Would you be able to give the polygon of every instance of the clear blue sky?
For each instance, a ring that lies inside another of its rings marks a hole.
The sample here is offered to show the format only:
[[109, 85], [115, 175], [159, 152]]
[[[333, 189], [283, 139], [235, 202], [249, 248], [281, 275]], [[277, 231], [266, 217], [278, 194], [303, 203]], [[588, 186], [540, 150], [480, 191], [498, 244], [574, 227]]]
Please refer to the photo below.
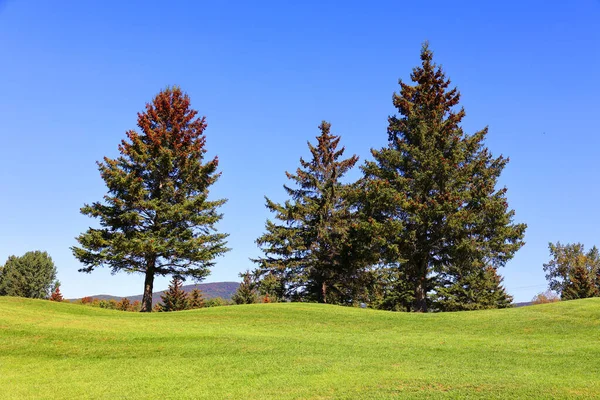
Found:
[[[542, 264], [548, 260], [548, 241], [581, 242], [587, 246], [600, 245], [599, 167], [600, 123], [600, 1], [502, 1], [486, 2], [320, 1], [284, 2], [34, 1], [0, 0], [0, 82], [0, 139], [0, 263], [10, 255], [38, 249], [48, 251], [56, 263], [66, 297], [105, 293], [124, 296], [142, 292], [142, 275], [112, 275], [105, 269], [89, 274], [77, 273], [79, 265], [69, 250], [78, 234], [95, 222], [78, 213], [83, 203], [99, 200], [106, 190], [94, 163], [105, 155], [114, 157], [126, 130], [136, 128], [136, 114], [160, 89], [177, 83], [191, 96], [193, 107], [208, 118], [207, 147], [210, 155], [219, 154], [223, 174], [211, 195], [229, 198], [220, 228], [229, 234], [230, 253], [220, 259], [207, 281], [238, 280], [237, 273], [253, 266], [248, 258], [259, 254], [253, 240], [261, 234], [267, 217], [263, 196], [284, 200], [285, 171], [297, 168], [299, 157], [308, 153], [305, 141], [315, 139], [319, 122], [326, 118], [349, 152], [368, 159], [370, 148], [385, 146], [387, 117], [395, 111], [390, 100], [400, 78], [407, 79], [412, 67], [418, 64], [421, 41], [429, 40], [436, 59], [459, 88], [467, 115], [464, 126], [468, 133], [489, 125], [488, 146], [495, 155], [504, 154], [512, 159], [500, 181], [508, 187], [509, 205], [516, 210], [516, 221], [527, 223], [526, 244], [502, 271], [507, 289], [519, 301], [527, 301], [546, 287]], [[155, 289], [167, 287], [167, 279], [158, 279]], [[357, 169], [349, 178], [359, 177]]]

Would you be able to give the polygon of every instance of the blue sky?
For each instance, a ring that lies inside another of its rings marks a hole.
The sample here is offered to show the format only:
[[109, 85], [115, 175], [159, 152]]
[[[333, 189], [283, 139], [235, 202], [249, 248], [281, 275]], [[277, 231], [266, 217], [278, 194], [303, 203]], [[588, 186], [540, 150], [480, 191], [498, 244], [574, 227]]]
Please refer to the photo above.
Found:
[[[10, 255], [38, 249], [48, 251], [56, 263], [63, 293], [68, 297], [105, 293], [123, 296], [142, 293], [142, 275], [111, 274], [105, 269], [89, 274], [77, 273], [79, 265], [69, 250], [78, 234], [95, 222], [79, 214], [82, 204], [100, 199], [106, 190], [94, 162], [105, 156], [116, 157], [118, 144], [128, 129], [136, 128], [136, 114], [159, 90], [177, 83], [190, 95], [193, 107], [207, 117], [207, 155], [218, 155], [223, 176], [212, 191], [213, 198], [228, 197], [220, 229], [229, 234], [230, 253], [220, 259], [207, 281], [238, 280], [237, 273], [253, 266], [248, 258], [260, 254], [253, 240], [261, 234], [267, 217], [263, 195], [283, 201], [284, 171], [296, 169], [299, 157], [307, 155], [306, 141], [315, 139], [321, 119], [329, 120], [349, 153], [357, 153], [364, 162], [371, 148], [386, 145], [387, 116], [395, 112], [391, 102], [399, 78], [407, 79], [418, 59], [421, 43], [428, 39], [438, 61], [461, 92], [467, 115], [463, 126], [468, 133], [489, 125], [488, 146], [494, 154], [511, 157], [500, 183], [508, 187], [509, 205], [516, 210], [516, 222], [527, 222], [526, 244], [502, 271], [507, 289], [519, 301], [527, 301], [546, 287], [542, 264], [548, 260], [548, 241], [581, 242], [587, 246], [600, 245], [600, 214], [598, 185], [600, 132], [600, 1], [394, 2], [334, 1], [272, 2], [34, 1], [0, 0], [0, 77], [0, 142], [0, 263]], [[167, 279], [157, 279], [155, 289], [167, 287]], [[348, 178], [359, 177], [357, 169]]]

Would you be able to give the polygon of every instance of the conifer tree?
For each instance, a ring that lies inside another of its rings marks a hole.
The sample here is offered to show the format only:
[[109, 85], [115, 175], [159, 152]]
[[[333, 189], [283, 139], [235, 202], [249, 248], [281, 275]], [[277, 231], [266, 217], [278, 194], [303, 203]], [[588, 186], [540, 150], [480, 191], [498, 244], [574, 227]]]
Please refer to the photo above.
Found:
[[232, 301], [236, 304], [252, 304], [258, 302], [258, 294], [256, 290], [256, 284], [253, 282], [251, 273], [248, 270], [247, 272], [238, 274], [243, 279], [236, 291], [232, 297]]
[[62, 302], [64, 300], [60, 290], [60, 282], [58, 281], [56, 281], [54, 285], [54, 288], [50, 297], [49, 300], [58, 302]]
[[138, 123], [141, 133], [132, 130], [127, 132], [127, 139], [122, 141], [119, 149], [121, 156], [115, 159], [106, 158], [97, 164], [109, 191], [102, 202], [96, 202], [81, 209], [83, 214], [99, 219], [100, 228], [91, 228], [77, 238], [81, 247], [72, 247], [73, 254], [86, 266], [79, 271], [88, 273], [101, 266], [110, 267], [113, 272], [143, 273], [145, 278], [141, 312], [149, 312], [152, 308], [153, 277], [170, 275], [185, 276], [200, 281], [208, 275], [216, 257], [226, 253], [226, 234], [217, 233], [215, 225], [223, 216], [216, 211], [226, 200], [208, 200], [209, 188], [221, 174], [217, 173], [218, 157], [204, 163], [206, 119], [197, 117], [198, 112], [190, 108], [190, 98], [177, 87], [162, 90], [138, 117]]
[[455, 311], [474, 310], [498, 308], [506, 308], [510, 307], [513, 299], [506, 291], [502, 284], [503, 278], [499, 276], [493, 267], [482, 268], [475, 268], [470, 271], [463, 272], [463, 274], [449, 281], [442, 281], [442, 285], [436, 287], [436, 292], [434, 296], [434, 306], [437, 311]]
[[3, 267], [0, 279], [0, 295], [16, 296], [21, 297], [43, 299], [48, 299], [56, 282], [56, 276], [57, 272], [56, 267], [51, 257], [44, 251], [30, 251], [21, 256], [10, 256]]
[[189, 294], [189, 308], [192, 309], [202, 308], [205, 306], [204, 302], [204, 298], [201, 290], [194, 288]]
[[363, 167], [361, 210], [370, 236], [380, 238], [374, 249], [380, 256], [382, 262], [400, 269], [414, 292], [412, 304], [406, 306], [416, 311], [428, 311], [429, 295], [436, 289], [435, 274], [449, 273], [448, 266], [472, 268], [475, 263], [482, 269], [489, 265], [496, 268], [504, 265], [522, 245], [526, 225], [513, 223], [514, 211], [507, 209], [506, 188], [496, 189], [498, 179], [508, 160], [502, 157], [494, 158], [484, 144], [487, 127], [468, 136], [459, 125], [465, 114], [464, 109], [456, 109], [461, 95], [456, 88], [452, 88], [442, 69], [434, 64], [431, 50], [426, 43], [421, 50], [421, 65], [413, 69], [411, 76], [412, 85], [400, 81], [400, 93], [394, 94], [393, 102], [399, 114], [389, 117], [388, 133], [389, 145], [381, 150], [372, 150], [374, 161], [367, 162]]
[[162, 302], [161, 302], [159, 311], [166, 312], [186, 310], [190, 308], [189, 298], [186, 292], [182, 288], [183, 283], [180, 277], [174, 276], [168, 288], [161, 297]]
[[319, 127], [321, 133], [317, 138], [317, 145], [308, 144], [312, 157], [311, 161], [300, 160], [301, 167], [297, 169], [296, 174], [286, 172], [286, 177], [294, 183], [295, 187], [283, 185], [290, 199], [281, 205], [266, 198], [266, 207], [274, 213], [276, 222], [268, 220], [266, 224], [266, 233], [256, 240], [264, 253], [264, 257], [253, 260], [259, 264], [258, 276], [274, 275], [286, 289], [285, 296], [292, 299], [300, 298], [322, 302], [344, 302], [339, 298], [343, 290], [335, 285], [344, 275], [348, 275], [350, 269], [343, 247], [349, 234], [351, 218], [350, 208], [346, 199], [347, 186], [339, 182], [345, 173], [353, 167], [358, 159], [355, 155], [343, 160], [344, 147], [337, 149], [341, 138], [330, 133], [330, 123], [323, 121]]
[[564, 245], [559, 242], [555, 244], [549, 242], [549, 248], [552, 259], [547, 263], [543, 265], [549, 285], [549, 289], [559, 294], [562, 300], [567, 300], [599, 296], [600, 294], [600, 287], [598, 277], [600, 273], [600, 252], [595, 246], [586, 253], [584, 245], [580, 243], [566, 244]]

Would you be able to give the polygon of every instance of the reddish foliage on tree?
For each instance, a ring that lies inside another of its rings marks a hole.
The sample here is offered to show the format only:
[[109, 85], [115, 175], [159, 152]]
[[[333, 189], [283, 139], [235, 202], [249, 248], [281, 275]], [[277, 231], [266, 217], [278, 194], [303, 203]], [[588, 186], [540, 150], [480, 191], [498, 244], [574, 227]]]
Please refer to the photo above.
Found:
[[101, 229], [91, 228], [77, 238], [81, 247], [72, 247], [73, 254], [86, 266], [80, 272], [90, 272], [99, 267], [108, 266], [115, 272], [123, 271], [145, 274], [145, 279], [141, 311], [151, 312], [154, 277], [171, 275], [191, 278], [199, 282], [208, 275], [216, 257], [226, 253], [226, 234], [218, 233], [215, 226], [222, 217], [217, 210], [226, 200], [208, 200], [209, 188], [219, 177], [217, 157], [204, 161], [206, 120], [190, 107], [190, 98], [177, 87], [164, 89], [146, 106], [146, 110], [138, 115], [138, 126], [141, 132], [130, 130], [119, 146], [120, 157], [113, 159], [106, 157], [98, 164], [101, 175], [109, 190], [103, 201], [82, 207], [82, 213], [100, 220]]
[[60, 285], [57, 284], [54, 289], [49, 299], [49, 300], [58, 302], [62, 302], [64, 300], [60, 290]]

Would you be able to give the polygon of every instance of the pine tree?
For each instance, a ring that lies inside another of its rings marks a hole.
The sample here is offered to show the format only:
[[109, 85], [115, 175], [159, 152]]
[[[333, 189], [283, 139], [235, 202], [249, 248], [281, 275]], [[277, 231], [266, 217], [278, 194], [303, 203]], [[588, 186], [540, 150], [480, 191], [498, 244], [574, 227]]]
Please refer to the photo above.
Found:
[[549, 248], [552, 259], [547, 263], [543, 265], [549, 285], [549, 289], [559, 294], [562, 300], [566, 300], [591, 297], [600, 296], [600, 281], [598, 277], [600, 273], [600, 252], [595, 246], [586, 253], [583, 244], [578, 243], [562, 245], [559, 241], [555, 244], [549, 242]]
[[503, 278], [499, 276], [493, 267], [487, 267], [483, 269], [476, 268], [450, 281], [443, 281], [442, 285], [438, 286], [434, 298], [434, 305], [436, 310], [441, 311], [455, 311], [474, 310], [498, 308], [506, 308], [510, 307], [513, 299], [506, 291], [502, 284]]
[[400, 269], [413, 289], [413, 303], [405, 305], [415, 311], [428, 311], [429, 294], [436, 290], [435, 274], [448, 273], [447, 266], [471, 268], [474, 263], [481, 268], [503, 266], [523, 244], [523, 238], [526, 225], [512, 223], [514, 211], [507, 209], [506, 188], [496, 189], [497, 180], [508, 160], [502, 157], [494, 158], [484, 144], [487, 128], [470, 135], [464, 133], [460, 123], [465, 115], [464, 109], [454, 110], [459, 103], [460, 95], [456, 88], [450, 89], [450, 82], [440, 67], [433, 63], [433, 55], [426, 43], [421, 50], [421, 66], [414, 68], [411, 75], [412, 85], [400, 81], [400, 94], [394, 94], [393, 103], [400, 114], [389, 117], [388, 146], [380, 150], [371, 150], [375, 161], [367, 162], [363, 167], [361, 211], [371, 236], [379, 238], [374, 247], [382, 262]]
[[345, 257], [344, 245], [349, 233], [351, 212], [345, 197], [348, 187], [339, 181], [349, 169], [354, 166], [358, 159], [355, 155], [346, 159], [342, 159], [345, 148], [337, 149], [341, 138], [330, 133], [330, 124], [323, 121], [319, 127], [321, 133], [317, 138], [317, 145], [308, 144], [312, 157], [311, 161], [300, 160], [301, 167], [297, 169], [296, 174], [286, 172], [286, 176], [294, 183], [296, 187], [283, 186], [290, 198], [283, 204], [278, 204], [266, 198], [266, 207], [273, 212], [278, 223], [268, 220], [266, 224], [266, 233], [256, 240], [266, 256], [253, 260], [259, 264], [257, 273], [262, 276], [272, 275], [279, 279], [286, 291], [285, 296], [292, 299], [315, 300], [321, 302], [342, 302], [346, 299], [340, 299], [340, 290], [333, 285], [351, 270]]
[[160, 305], [160, 310], [158, 311], [165, 312], [178, 311], [190, 309], [190, 305], [187, 293], [182, 289], [183, 282], [179, 277], [175, 276], [172, 280], [168, 288], [161, 297], [162, 302]]
[[251, 273], [248, 270], [247, 272], [238, 274], [243, 279], [236, 291], [232, 297], [232, 301], [236, 304], [252, 304], [258, 302], [258, 295], [256, 289], [256, 285], [252, 279]]
[[194, 288], [189, 294], [189, 308], [192, 309], [202, 308], [205, 306], [204, 302], [204, 298], [201, 290]]
[[64, 300], [60, 290], [60, 282], [58, 281], [56, 281], [54, 285], [54, 288], [50, 297], [49, 300], [58, 302], [62, 302]]
[[141, 312], [151, 312], [154, 277], [168, 275], [187, 276], [199, 281], [208, 275], [216, 257], [227, 252], [225, 239], [228, 235], [216, 232], [215, 224], [223, 217], [216, 211], [226, 200], [208, 201], [209, 187], [219, 178], [217, 157], [204, 163], [206, 118], [197, 118], [197, 111], [190, 108], [190, 98], [177, 87], [161, 91], [138, 117], [138, 125], [142, 133], [129, 131], [119, 147], [121, 156], [116, 159], [105, 158], [97, 164], [108, 189], [104, 201], [86, 205], [80, 210], [83, 214], [99, 219], [101, 228], [91, 228], [77, 238], [81, 246], [72, 248], [74, 255], [86, 266], [79, 271], [89, 273], [98, 267], [109, 266], [114, 274], [119, 271], [142, 273], [145, 279]]
[[580, 299], [598, 296], [598, 290], [595, 285], [594, 277], [588, 269], [581, 265], [576, 265], [571, 272], [567, 283], [562, 294], [562, 299], [565, 300]]

